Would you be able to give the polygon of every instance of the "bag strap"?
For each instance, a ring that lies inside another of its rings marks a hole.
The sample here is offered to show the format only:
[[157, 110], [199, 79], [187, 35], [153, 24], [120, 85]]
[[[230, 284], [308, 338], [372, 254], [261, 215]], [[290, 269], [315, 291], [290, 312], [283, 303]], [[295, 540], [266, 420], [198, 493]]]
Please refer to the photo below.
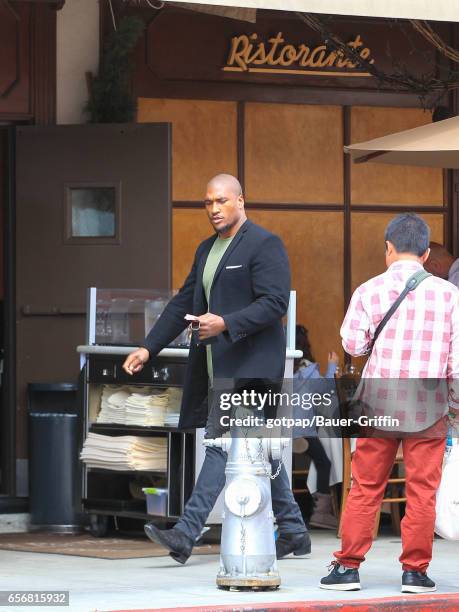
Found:
[[411, 276], [407, 281], [404, 289], [381, 321], [378, 326], [369, 347], [368, 354], [371, 354], [375, 343], [382, 330], [408, 294], [410, 292], [416, 289], [421, 282], [432, 275], [425, 270], [423, 268]]

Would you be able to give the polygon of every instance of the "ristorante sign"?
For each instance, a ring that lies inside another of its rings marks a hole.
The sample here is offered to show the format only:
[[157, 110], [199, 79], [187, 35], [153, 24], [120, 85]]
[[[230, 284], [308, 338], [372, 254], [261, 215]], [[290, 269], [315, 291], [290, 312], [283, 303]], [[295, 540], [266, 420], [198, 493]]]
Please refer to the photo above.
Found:
[[[328, 50], [325, 44], [312, 47], [304, 43], [297, 45], [288, 43], [282, 33], [280, 32], [275, 36], [266, 40], [261, 39], [257, 33], [249, 35], [244, 34], [232, 37], [226, 65], [222, 69], [226, 72], [236, 72], [297, 75], [312, 75], [344, 77], [371, 77], [370, 73], [357, 69], [357, 65], [343, 55], [342, 53]], [[357, 51], [360, 57], [374, 64], [370, 49], [364, 45], [361, 36], [357, 35], [354, 39], [347, 43], [349, 47]]]
[[361, 67], [356, 55], [387, 73], [393, 71], [394, 58], [400, 61], [406, 71], [416, 75], [425, 74], [425, 54], [430, 51], [430, 43], [416, 38], [417, 53], [412, 53], [412, 44], [401, 29], [390, 27], [385, 21], [335, 20], [333, 33], [348, 45], [353, 55], [334, 52], [324, 36], [294, 18], [273, 19], [269, 14], [261, 13], [255, 25], [193, 12], [170, 10], [163, 10], [147, 25], [145, 47], [138, 46], [135, 80], [137, 91], [148, 97], [193, 97], [213, 99], [239, 99], [263, 97], [273, 99], [276, 87], [289, 86], [292, 100], [302, 100], [307, 89], [317, 89], [310, 93], [314, 100], [321, 96], [319, 90], [328, 88], [346, 91], [382, 91], [391, 89], [369, 74], [370, 70]]

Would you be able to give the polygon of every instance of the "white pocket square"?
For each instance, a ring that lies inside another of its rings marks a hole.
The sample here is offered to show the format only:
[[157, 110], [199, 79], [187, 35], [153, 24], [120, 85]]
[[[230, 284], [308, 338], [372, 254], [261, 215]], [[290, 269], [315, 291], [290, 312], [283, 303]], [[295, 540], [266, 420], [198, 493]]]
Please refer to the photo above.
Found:
[[226, 269], [228, 270], [233, 269], [239, 269], [243, 267], [242, 263], [241, 265], [226, 266], [225, 270]]

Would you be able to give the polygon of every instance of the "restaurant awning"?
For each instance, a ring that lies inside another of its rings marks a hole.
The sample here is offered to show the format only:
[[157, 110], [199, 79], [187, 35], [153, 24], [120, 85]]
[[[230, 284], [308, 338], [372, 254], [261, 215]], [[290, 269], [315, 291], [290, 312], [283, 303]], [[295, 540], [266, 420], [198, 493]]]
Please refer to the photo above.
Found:
[[459, 169], [459, 117], [454, 117], [445, 120], [360, 143], [344, 147], [345, 151], [350, 154], [355, 163], [373, 162], [391, 164]]
[[[399, 18], [459, 22], [459, 2], [455, 0], [330, 0], [200, 0], [201, 7], [210, 6], [247, 8], [256, 9], [266, 9], [337, 15], [362, 16], [389, 18]], [[180, 4], [197, 4], [188, 0], [180, 0]]]

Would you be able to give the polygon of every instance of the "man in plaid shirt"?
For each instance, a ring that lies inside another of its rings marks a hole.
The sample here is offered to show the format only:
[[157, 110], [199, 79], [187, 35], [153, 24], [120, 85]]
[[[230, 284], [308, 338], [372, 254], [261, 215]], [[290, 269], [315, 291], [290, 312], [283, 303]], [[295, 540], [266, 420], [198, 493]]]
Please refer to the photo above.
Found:
[[[428, 413], [410, 403], [415, 415], [404, 415], [413, 426], [401, 430], [399, 434], [377, 431], [381, 437], [358, 438], [352, 461], [352, 485], [342, 520], [342, 548], [334, 553], [331, 573], [320, 581], [321, 588], [340, 590], [360, 590], [359, 568], [372, 544], [372, 535], [376, 518], [399, 445], [402, 443], [406, 477], [406, 509], [402, 524], [402, 592], [420, 593], [434, 591], [435, 584], [426, 573], [431, 558], [434, 532], [436, 492], [440, 482], [448, 420], [456, 427], [459, 420], [459, 394], [457, 385], [459, 376], [459, 290], [446, 280], [432, 276], [420, 282], [418, 287], [407, 295], [380, 333], [363, 372], [366, 383], [380, 385], [385, 378], [387, 388], [410, 379], [423, 384], [422, 379], [436, 379], [448, 388], [442, 399], [437, 393], [437, 406]], [[361, 285], [353, 294], [341, 331], [343, 346], [350, 355], [357, 356], [367, 354], [378, 325], [403, 290], [408, 279], [422, 268], [429, 255], [429, 227], [419, 216], [410, 213], [397, 216], [387, 226], [385, 234], [387, 271]], [[410, 410], [409, 401], [404, 408]]]

